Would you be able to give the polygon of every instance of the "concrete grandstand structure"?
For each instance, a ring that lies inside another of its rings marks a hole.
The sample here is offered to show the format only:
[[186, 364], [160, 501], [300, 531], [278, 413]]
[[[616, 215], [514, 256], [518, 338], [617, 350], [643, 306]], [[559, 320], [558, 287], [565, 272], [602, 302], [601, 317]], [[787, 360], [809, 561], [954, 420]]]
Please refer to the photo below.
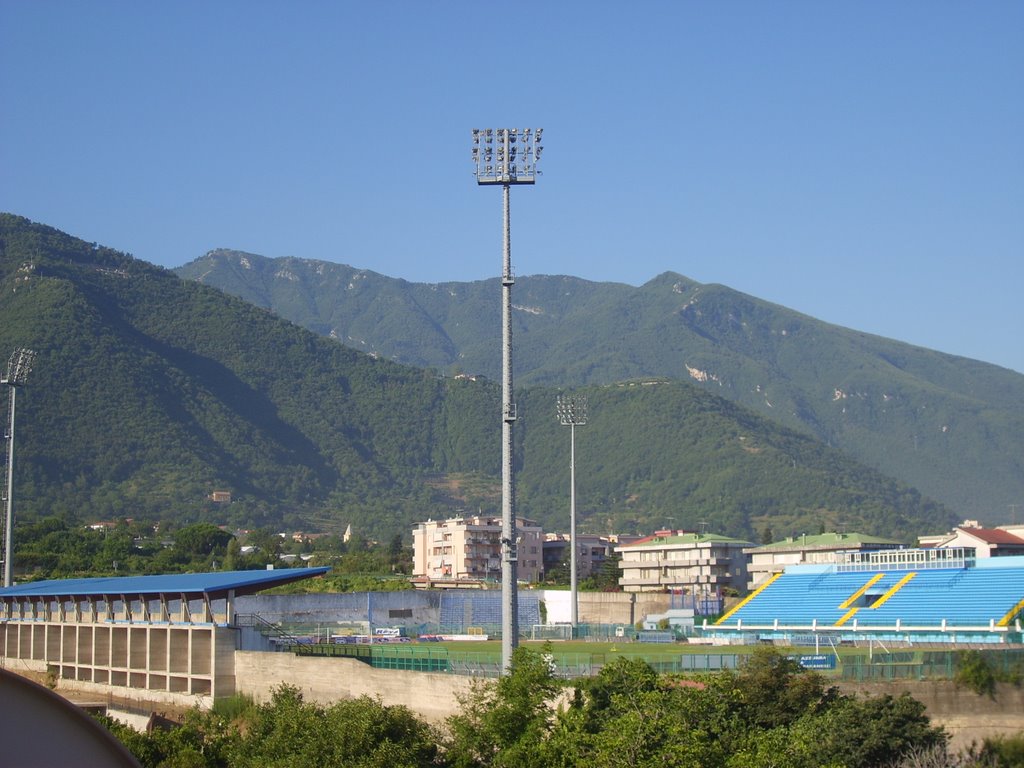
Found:
[[1021, 620], [1024, 609], [1024, 557], [975, 558], [973, 549], [945, 548], [941, 549], [909, 549], [845, 553], [835, 563], [791, 566], [770, 578], [712, 625], [705, 625], [705, 636], [723, 641], [746, 642], [794, 642], [810, 636], [843, 643], [869, 639], [915, 643], [1021, 643]]
[[234, 662], [238, 631], [235, 622], [235, 602], [240, 596], [328, 572], [328, 567], [263, 571], [242, 571], [115, 578], [95, 578], [41, 581], [0, 589], [0, 660], [7, 669], [49, 674], [57, 681], [69, 681], [79, 689], [107, 693], [113, 690], [146, 691], [154, 699], [190, 704], [236, 693]]

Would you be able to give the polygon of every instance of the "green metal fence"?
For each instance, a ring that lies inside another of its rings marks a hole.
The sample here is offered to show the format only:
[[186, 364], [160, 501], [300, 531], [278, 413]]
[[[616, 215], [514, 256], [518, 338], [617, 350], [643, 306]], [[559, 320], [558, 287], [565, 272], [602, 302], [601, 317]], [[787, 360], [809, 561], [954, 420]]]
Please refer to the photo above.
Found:
[[[841, 663], [837, 667], [837, 671], [843, 680], [860, 682], [876, 680], [952, 680], [956, 675], [958, 650], [919, 650], [876, 654], [868, 656], [840, 656]], [[1016, 648], [986, 649], [978, 651], [998, 679], [1019, 679], [1024, 671], [1024, 649]]]
[[[292, 646], [291, 650], [299, 655], [352, 658], [376, 668], [457, 674], [493, 678], [500, 673], [500, 651], [466, 651], [428, 644], [384, 644], [348, 645], [324, 643]], [[864, 653], [863, 649], [842, 649], [818, 655], [835, 657], [834, 668], [820, 669], [827, 676], [853, 682], [880, 680], [949, 680], [955, 678], [958, 650], [923, 650], [911, 649], [881, 653]], [[718, 672], [741, 668], [747, 653], [657, 649], [629, 643], [627, 656], [644, 660], [658, 673], [688, 675]], [[557, 653], [557, 647], [546, 656], [556, 676], [568, 679], [597, 675], [604, 665], [622, 656], [623, 652], [587, 653]], [[1024, 678], [1024, 647], [978, 650], [999, 680]]]

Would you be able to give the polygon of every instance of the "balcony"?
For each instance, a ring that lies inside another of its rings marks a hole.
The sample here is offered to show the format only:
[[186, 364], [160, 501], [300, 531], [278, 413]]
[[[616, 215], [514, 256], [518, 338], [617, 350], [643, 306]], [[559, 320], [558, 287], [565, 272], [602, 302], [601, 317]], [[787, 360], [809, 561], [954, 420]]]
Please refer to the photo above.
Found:
[[619, 579], [619, 584], [624, 587], [635, 586], [658, 586], [662, 583], [658, 576], [648, 577], [628, 576], [624, 576]]

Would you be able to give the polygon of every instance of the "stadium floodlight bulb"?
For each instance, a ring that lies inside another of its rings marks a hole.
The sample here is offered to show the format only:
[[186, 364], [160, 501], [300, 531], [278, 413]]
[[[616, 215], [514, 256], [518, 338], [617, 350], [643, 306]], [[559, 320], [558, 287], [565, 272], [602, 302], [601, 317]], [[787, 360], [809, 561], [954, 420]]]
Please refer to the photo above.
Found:
[[511, 185], [534, 184], [539, 173], [537, 165], [541, 152], [540, 140], [543, 129], [498, 128], [500, 129], [473, 129], [474, 147], [482, 137], [484, 151], [473, 155], [476, 177], [479, 185]]

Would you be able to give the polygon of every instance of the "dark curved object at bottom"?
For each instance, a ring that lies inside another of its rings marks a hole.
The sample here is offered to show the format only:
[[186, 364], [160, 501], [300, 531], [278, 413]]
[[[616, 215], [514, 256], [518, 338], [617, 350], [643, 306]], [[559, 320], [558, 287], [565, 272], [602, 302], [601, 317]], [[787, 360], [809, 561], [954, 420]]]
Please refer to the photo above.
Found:
[[43, 686], [4, 669], [0, 669], [0, 742], [0, 762], [7, 768], [42, 768], [74, 766], [78, 768], [140, 768], [140, 764], [121, 742], [82, 709]]

